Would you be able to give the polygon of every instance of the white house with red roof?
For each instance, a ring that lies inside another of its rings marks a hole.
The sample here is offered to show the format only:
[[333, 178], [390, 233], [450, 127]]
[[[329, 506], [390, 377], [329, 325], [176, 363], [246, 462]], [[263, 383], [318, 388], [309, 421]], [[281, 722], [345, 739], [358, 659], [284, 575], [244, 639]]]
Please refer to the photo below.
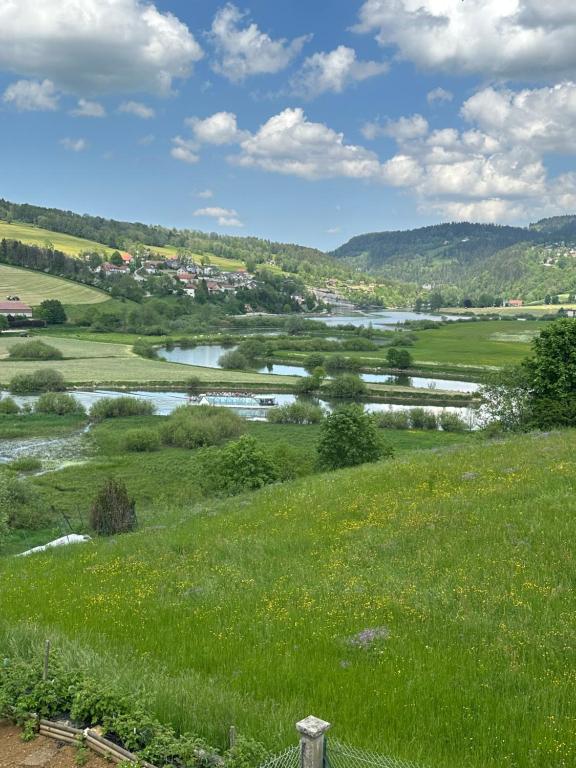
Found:
[[11, 300], [0, 301], [0, 314], [6, 317], [23, 318], [31, 318], [33, 314], [32, 308], [23, 301], [11, 299]]

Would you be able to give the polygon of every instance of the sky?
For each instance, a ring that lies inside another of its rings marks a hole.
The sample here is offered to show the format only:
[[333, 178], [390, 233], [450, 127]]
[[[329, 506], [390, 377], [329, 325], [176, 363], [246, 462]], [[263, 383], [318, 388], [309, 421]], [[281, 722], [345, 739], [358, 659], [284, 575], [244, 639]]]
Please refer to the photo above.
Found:
[[523, 225], [546, 216], [576, 212], [576, 4], [571, 0], [248, 0], [231, 3], [203, 0], [0, 0], [0, 197], [120, 219], [291, 242], [332, 250], [356, 234], [461, 220]]

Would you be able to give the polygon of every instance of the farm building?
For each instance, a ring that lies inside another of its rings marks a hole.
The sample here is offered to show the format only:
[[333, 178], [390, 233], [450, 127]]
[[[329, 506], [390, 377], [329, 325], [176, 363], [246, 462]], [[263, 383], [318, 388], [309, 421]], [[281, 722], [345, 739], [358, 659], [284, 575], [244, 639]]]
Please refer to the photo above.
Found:
[[22, 301], [13, 299], [0, 302], [0, 315], [7, 317], [31, 318], [33, 314], [31, 307]]

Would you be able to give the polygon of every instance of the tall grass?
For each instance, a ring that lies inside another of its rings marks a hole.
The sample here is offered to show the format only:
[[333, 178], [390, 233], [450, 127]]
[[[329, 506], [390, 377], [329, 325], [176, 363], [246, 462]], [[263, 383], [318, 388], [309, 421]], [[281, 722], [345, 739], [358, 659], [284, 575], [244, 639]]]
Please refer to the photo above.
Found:
[[[69, 648], [71, 655], [104, 675], [120, 674], [127, 685], [143, 691], [158, 716], [221, 743], [230, 723], [278, 748], [295, 740], [293, 722], [311, 712], [332, 721], [334, 735], [358, 744], [437, 768], [570, 767], [576, 762], [574, 675], [574, 540], [576, 521], [573, 488], [576, 431], [457, 448], [437, 455], [413, 454], [391, 461], [267, 488], [253, 495], [191, 508], [159, 508], [152, 528], [115, 539], [20, 560], [6, 559], [0, 566], [0, 617], [7, 634], [20, 632], [24, 643], [47, 636]], [[360, 647], [350, 639], [367, 628], [386, 628], [370, 647]]]

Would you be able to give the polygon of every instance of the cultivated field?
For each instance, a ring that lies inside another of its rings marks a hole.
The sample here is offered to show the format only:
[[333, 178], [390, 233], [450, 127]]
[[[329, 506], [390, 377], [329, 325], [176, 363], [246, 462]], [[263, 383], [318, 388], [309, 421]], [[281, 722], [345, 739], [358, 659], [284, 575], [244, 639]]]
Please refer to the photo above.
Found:
[[[574, 495], [576, 432], [570, 431], [456, 448], [434, 456], [413, 453], [385, 463], [309, 478], [226, 501], [179, 507], [167, 498], [141, 532], [1, 564], [0, 624], [20, 647], [47, 638], [98, 676], [142, 693], [159, 717], [223, 743], [230, 723], [278, 748], [295, 742], [294, 721], [312, 712], [332, 722], [334, 736], [433, 768], [568, 768], [576, 763], [574, 676], [574, 541], [576, 522]], [[182, 488], [194, 482], [181, 463]]]
[[113, 253], [113, 249], [96, 242], [40, 228], [30, 224], [15, 222], [9, 224], [4, 221], [0, 221], [0, 239], [7, 239], [16, 240], [45, 247], [51, 243], [55, 249], [76, 257], [83, 251], [96, 251], [109, 254]]
[[18, 295], [20, 299], [32, 306], [36, 306], [46, 299], [59, 299], [63, 304], [70, 305], [93, 304], [109, 301], [110, 297], [104, 292], [76, 282], [48, 275], [43, 273], [0, 264], [0, 297], [2, 301], [6, 295]]

